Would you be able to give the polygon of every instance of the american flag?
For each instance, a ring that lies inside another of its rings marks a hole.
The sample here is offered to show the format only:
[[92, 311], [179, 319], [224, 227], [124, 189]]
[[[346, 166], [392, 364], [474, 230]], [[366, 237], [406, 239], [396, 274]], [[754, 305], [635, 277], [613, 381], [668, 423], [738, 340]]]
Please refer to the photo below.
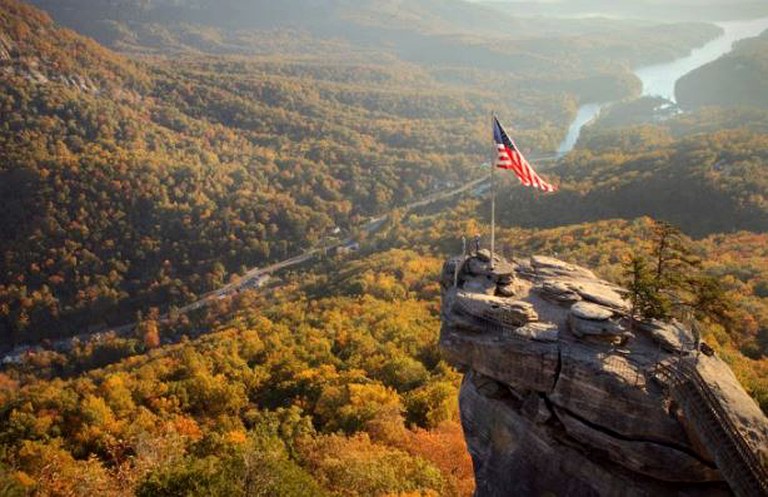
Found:
[[534, 170], [505, 131], [495, 116], [493, 117], [493, 128], [494, 140], [496, 144], [498, 153], [495, 166], [504, 169], [511, 169], [516, 175], [523, 185], [536, 188], [546, 192], [553, 192], [557, 190], [555, 186], [543, 180]]

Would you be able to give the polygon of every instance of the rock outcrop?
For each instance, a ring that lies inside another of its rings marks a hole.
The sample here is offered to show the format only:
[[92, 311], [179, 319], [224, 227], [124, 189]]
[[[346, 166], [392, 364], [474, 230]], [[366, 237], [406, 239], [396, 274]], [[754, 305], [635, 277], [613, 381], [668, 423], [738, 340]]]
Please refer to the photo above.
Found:
[[699, 354], [697, 338], [681, 323], [631, 323], [622, 289], [598, 278], [590, 270], [547, 257], [535, 257], [512, 264], [481, 251], [478, 255], [453, 258], [445, 263], [442, 279], [443, 288], [441, 346], [444, 357], [466, 373], [460, 392], [461, 416], [467, 442], [474, 463], [478, 497], [551, 495], [556, 496], [691, 496], [764, 495], [768, 487], [768, 421], [722, 361], [714, 355]]

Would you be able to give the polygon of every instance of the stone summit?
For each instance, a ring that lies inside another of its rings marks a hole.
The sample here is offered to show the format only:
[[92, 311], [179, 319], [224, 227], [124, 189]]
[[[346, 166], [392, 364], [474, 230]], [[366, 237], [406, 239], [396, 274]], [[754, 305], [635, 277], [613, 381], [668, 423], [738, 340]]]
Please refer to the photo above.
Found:
[[541, 255], [510, 262], [479, 249], [473, 254], [452, 258], [445, 263], [442, 276], [442, 324], [440, 344], [444, 357], [465, 373], [460, 393], [461, 420], [475, 469], [476, 497], [527, 496], [768, 496], [768, 420], [741, 386], [728, 366], [680, 322], [639, 322], [631, 320], [622, 289], [595, 276], [590, 270]]

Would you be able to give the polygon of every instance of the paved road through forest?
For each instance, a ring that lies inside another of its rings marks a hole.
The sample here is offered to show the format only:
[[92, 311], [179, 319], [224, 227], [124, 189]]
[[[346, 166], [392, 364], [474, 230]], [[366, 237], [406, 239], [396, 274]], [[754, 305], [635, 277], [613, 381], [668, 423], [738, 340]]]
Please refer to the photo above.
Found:
[[[182, 314], [190, 312], [205, 306], [221, 298], [232, 295], [245, 288], [252, 286], [258, 286], [259, 280], [277, 271], [306, 263], [323, 251], [333, 250], [354, 244], [357, 240], [353, 235], [332, 245], [321, 248], [316, 247], [308, 250], [299, 255], [262, 267], [253, 268], [249, 270], [237, 280], [201, 296], [195, 301], [179, 308], [178, 312]], [[65, 351], [70, 350], [77, 342], [92, 339], [105, 338], [109, 335], [127, 336], [134, 332], [137, 323], [133, 322], [122, 325], [108, 327], [51, 342], [45, 347]], [[414, 209], [426, 206], [438, 201], [449, 199], [489, 181], [489, 175], [485, 175], [459, 187], [445, 190], [431, 194], [420, 200], [398, 208], [398, 212], [408, 212]], [[39, 347], [31, 345], [19, 345], [2, 356], [0, 363], [6, 364], [18, 362], [29, 352]], [[368, 235], [377, 232], [389, 218], [391, 213], [370, 219], [361, 229]], [[159, 316], [158, 322], [168, 322], [168, 313]]]

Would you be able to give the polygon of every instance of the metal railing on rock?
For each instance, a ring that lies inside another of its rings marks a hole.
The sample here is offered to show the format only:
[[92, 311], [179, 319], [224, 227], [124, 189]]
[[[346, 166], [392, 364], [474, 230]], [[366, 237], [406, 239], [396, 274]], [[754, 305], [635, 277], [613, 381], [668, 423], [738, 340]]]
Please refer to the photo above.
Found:
[[740, 497], [768, 497], [768, 471], [722, 405], [690, 359], [682, 357], [672, 363], [659, 363], [654, 372], [654, 377], [669, 388], [672, 395], [682, 407], [688, 419], [694, 423], [697, 433], [715, 459], [717, 466], [735, 494]]

